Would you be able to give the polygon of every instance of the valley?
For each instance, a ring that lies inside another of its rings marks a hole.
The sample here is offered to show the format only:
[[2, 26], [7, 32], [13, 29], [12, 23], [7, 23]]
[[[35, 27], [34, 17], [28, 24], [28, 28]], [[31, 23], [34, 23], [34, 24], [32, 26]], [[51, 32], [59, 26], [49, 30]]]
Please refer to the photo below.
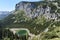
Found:
[[51, 0], [46, 1], [48, 0], [42, 0], [44, 1], [34, 2], [22, 1], [18, 3], [16, 3], [15, 8], [16, 9], [10, 12], [5, 12], [7, 13], [3, 12], [0, 12], [0, 16], [1, 18], [0, 19], [3, 19], [1, 20], [0, 21], [0, 40], [60, 40], [60, 35], [59, 37], [60, 33], [60, 1], [58, 0], [59, 1], [55, 0], [51, 1], [53, 0], [49, 1]]

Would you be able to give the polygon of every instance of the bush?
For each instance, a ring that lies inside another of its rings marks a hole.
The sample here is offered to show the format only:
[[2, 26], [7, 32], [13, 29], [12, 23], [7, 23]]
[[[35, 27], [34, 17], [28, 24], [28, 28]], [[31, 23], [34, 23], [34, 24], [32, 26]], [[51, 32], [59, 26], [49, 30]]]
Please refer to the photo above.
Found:
[[51, 13], [52, 13], [56, 12], [54, 11], [57, 10], [57, 7], [51, 3], [51, 4], [48, 5], [51, 7]]
[[57, 12], [60, 13], [60, 9], [58, 9]]

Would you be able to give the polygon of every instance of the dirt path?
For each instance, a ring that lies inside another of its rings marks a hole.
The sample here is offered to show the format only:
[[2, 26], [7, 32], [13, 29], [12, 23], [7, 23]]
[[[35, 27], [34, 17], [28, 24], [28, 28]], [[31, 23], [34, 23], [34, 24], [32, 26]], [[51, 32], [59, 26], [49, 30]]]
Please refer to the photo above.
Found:
[[26, 30], [28, 33], [30, 37], [29, 36], [28, 40], [32, 40], [32, 39], [35, 35], [31, 33], [30, 32], [27, 28], [9, 28], [9, 30], [13, 32], [15, 34], [17, 30]]

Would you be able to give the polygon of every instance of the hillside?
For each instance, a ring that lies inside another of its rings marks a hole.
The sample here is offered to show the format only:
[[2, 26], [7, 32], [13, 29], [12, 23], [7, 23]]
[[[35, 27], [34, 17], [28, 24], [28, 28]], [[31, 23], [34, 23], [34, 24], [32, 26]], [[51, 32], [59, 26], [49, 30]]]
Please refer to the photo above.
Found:
[[41, 16], [41, 15], [45, 16], [46, 19], [58, 19], [58, 18], [60, 14], [59, 15], [60, 11], [59, 13], [60, 9], [59, 2], [57, 1], [48, 1], [50, 2], [45, 1], [35, 2], [26, 2], [22, 1], [22, 2], [17, 3], [15, 7], [16, 12], [17, 11], [20, 10], [24, 10], [27, 16], [33, 18], [38, 17], [36, 16]]
[[[38, 34], [44, 30], [45, 28], [49, 26], [52, 20], [57, 21], [59, 21], [60, 19], [58, 18], [60, 14], [57, 12], [60, 11], [56, 8], [59, 8], [56, 6], [60, 3], [58, 1], [54, 1], [47, 3], [49, 2], [43, 1], [39, 1], [41, 2], [20, 2], [16, 4], [15, 9], [16, 7], [15, 11], [16, 12], [14, 12], [4, 19], [2, 25], [3, 23], [4, 27], [11, 27], [9, 28], [13, 27], [11, 28], [18, 27], [22, 28], [20, 27], [25, 28], [31, 29], [30, 30], [31, 32], [37, 34]], [[56, 5], [55, 6], [55, 4], [56, 4]], [[37, 6], [36, 7], [36, 5], [37, 5]], [[33, 8], [33, 6], [34, 6], [34, 7]], [[48, 24], [48, 25], [47, 26], [47, 24]], [[33, 30], [33, 31], [32, 32], [32, 30]]]
[[[1, 27], [4, 28], [26, 28], [30, 30], [30, 33], [37, 35], [31, 39], [33, 40], [59, 40], [60, 38], [59, 34], [60, 36], [60, 29], [59, 31], [60, 27], [60, 3], [59, 5], [60, 1], [56, 1], [58, 0], [54, 1], [56, 0], [52, 1], [45, 1], [33, 2], [29, 2], [23, 1], [16, 4], [15, 9], [15, 10], [11, 12], [11, 14], [2, 20], [0, 22]], [[35, 38], [36, 38], [37, 39], [35, 39]]]

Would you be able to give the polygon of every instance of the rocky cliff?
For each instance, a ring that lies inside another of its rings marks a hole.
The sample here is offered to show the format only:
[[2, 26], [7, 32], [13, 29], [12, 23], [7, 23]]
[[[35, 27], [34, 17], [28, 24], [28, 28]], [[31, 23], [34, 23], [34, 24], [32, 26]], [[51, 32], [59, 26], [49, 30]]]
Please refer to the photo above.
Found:
[[14, 10], [18, 11], [16, 10], [24, 10], [27, 16], [32, 18], [36, 18], [35, 17], [43, 15], [44, 16], [48, 19], [56, 19], [54, 20], [60, 19], [57, 17], [60, 17], [60, 13], [59, 15], [60, 11], [60, 3], [59, 5], [60, 2], [53, 0], [55, 1], [45, 1], [33, 2], [27, 2], [23, 1], [16, 4], [15, 8], [17, 8]]

